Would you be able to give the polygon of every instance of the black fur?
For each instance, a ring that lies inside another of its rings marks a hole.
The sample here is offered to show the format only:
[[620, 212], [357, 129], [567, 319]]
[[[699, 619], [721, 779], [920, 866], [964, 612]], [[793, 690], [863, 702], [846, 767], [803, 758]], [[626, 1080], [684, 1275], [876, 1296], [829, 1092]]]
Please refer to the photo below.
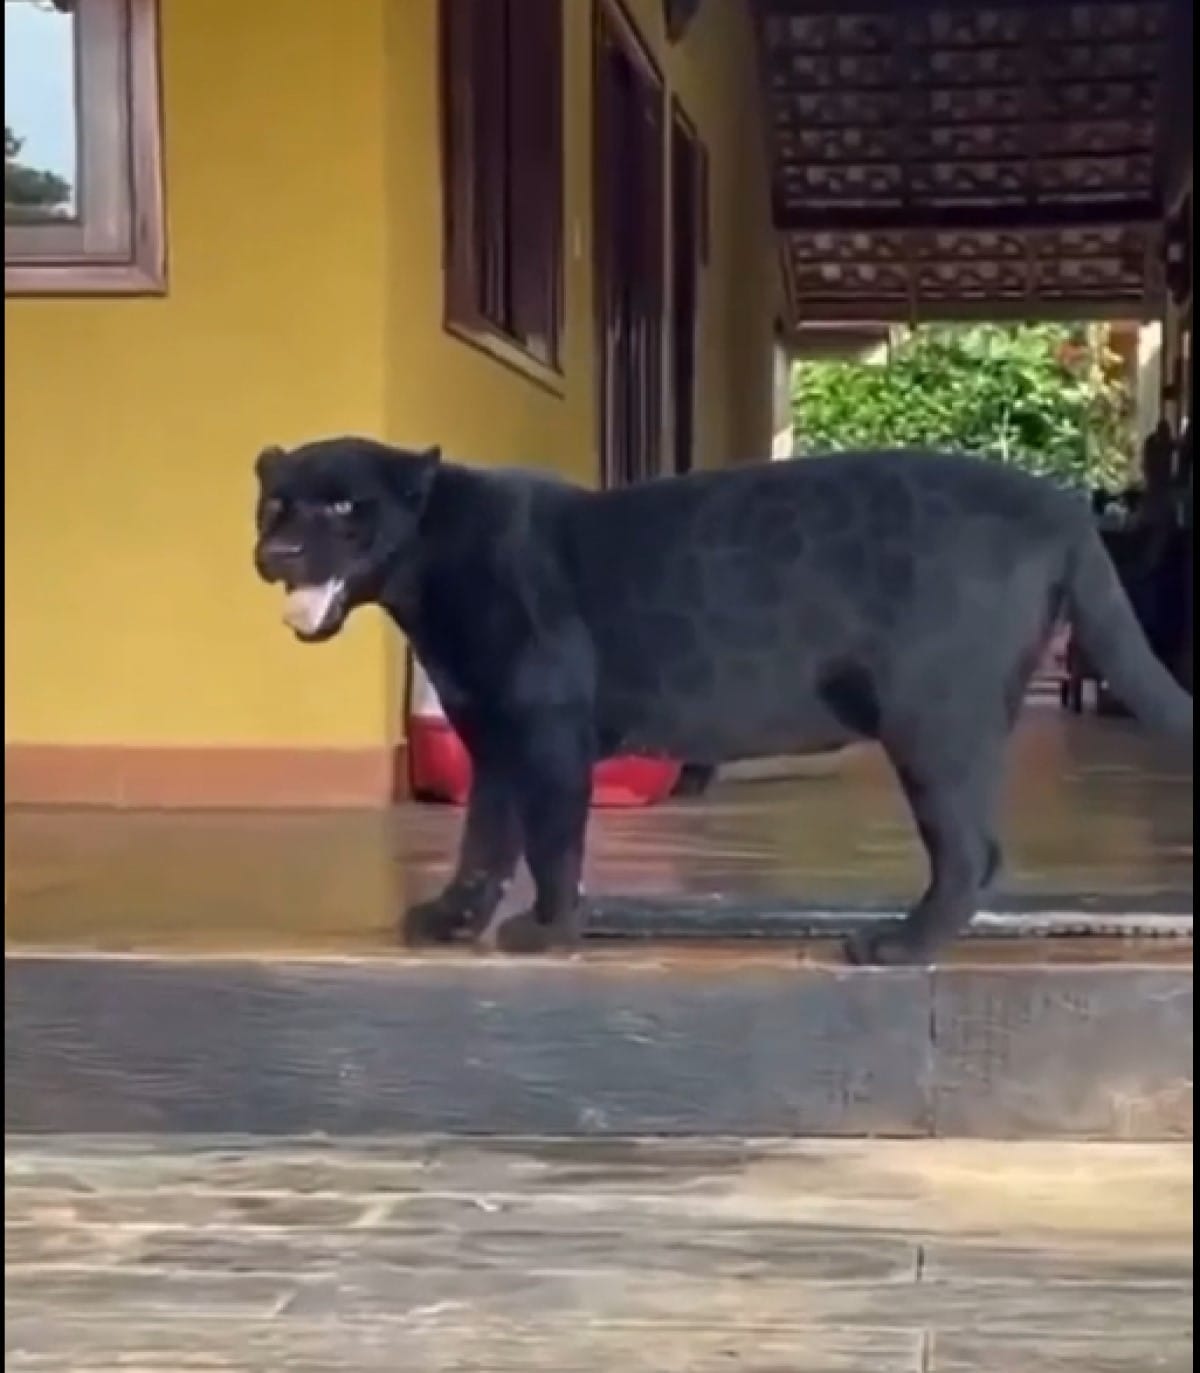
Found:
[[848, 953], [860, 962], [923, 960], [970, 921], [1000, 858], [992, 829], [1004, 749], [1031, 671], [1062, 608], [1071, 619], [1089, 656], [1142, 721], [1191, 744], [1192, 703], [1150, 652], [1085, 507], [1052, 486], [996, 464], [937, 454], [858, 453], [696, 474], [595, 494], [535, 475], [470, 469], [347, 437], [260, 459], [258, 571], [294, 586], [335, 581], [338, 591], [300, 631], [309, 639], [329, 638], [358, 604], [379, 603], [406, 633], [472, 756], [475, 778], [456, 875], [442, 895], [410, 913], [404, 930], [413, 943], [483, 935], [522, 855], [537, 888], [533, 909], [502, 924], [494, 939], [503, 950], [530, 951], [570, 944], [582, 933], [580, 883], [591, 771], [596, 759], [622, 752], [666, 752], [699, 767], [756, 755], [836, 749], [862, 737], [879, 740], [896, 769], [930, 859], [931, 883], [898, 933], [855, 940]]

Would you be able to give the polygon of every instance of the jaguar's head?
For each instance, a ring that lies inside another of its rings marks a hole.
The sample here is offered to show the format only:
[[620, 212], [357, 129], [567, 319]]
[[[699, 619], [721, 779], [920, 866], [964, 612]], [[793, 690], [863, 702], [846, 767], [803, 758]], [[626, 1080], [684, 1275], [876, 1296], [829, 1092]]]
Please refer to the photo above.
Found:
[[306, 642], [321, 642], [336, 636], [355, 607], [377, 602], [396, 566], [416, 551], [421, 521], [441, 456], [437, 448], [421, 452], [398, 450], [366, 438], [344, 437], [308, 443], [289, 451], [276, 447], [263, 451], [256, 464], [258, 488], [255, 566], [266, 582], [282, 584], [286, 593], [284, 619], [297, 637]]

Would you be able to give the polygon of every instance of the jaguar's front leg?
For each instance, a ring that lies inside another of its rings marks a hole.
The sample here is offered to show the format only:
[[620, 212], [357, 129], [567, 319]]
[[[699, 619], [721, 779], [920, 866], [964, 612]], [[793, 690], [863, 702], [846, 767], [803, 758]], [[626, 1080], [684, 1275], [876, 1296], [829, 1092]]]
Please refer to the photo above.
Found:
[[591, 794], [593, 755], [590, 721], [585, 711], [561, 706], [533, 714], [513, 729], [513, 743], [517, 759], [514, 771], [514, 792], [521, 824], [525, 855], [535, 886], [535, 899], [530, 909], [507, 918], [495, 931], [495, 945], [502, 953], [531, 954], [573, 948], [583, 936], [584, 922], [581, 885], [586, 828]]
[[521, 831], [518, 814], [501, 770], [486, 755], [472, 758], [473, 780], [455, 873], [443, 891], [432, 899], [416, 904], [404, 914], [402, 929], [403, 941], [411, 947], [475, 938], [486, 928], [499, 905], [512, 878], [521, 853]]

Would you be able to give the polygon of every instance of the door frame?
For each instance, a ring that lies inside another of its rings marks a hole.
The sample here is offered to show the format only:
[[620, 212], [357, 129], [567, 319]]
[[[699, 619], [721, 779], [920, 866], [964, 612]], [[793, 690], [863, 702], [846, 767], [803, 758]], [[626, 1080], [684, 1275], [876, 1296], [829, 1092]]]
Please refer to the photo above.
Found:
[[658, 119], [661, 132], [659, 155], [659, 222], [657, 332], [654, 374], [657, 439], [657, 468], [661, 468], [663, 441], [663, 383], [666, 359], [667, 235], [668, 171], [666, 163], [668, 116], [666, 80], [662, 69], [623, 0], [594, 0], [592, 51], [593, 96], [592, 101], [593, 288], [596, 421], [600, 483], [605, 487], [617, 484], [622, 474], [615, 470], [611, 428], [613, 402], [611, 397], [609, 289], [612, 268], [608, 260], [609, 241], [607, 152], [602, 83], [606, 50], [611, 45], [618, 48], [651, 90], [658, 107]]
[[[668, 263], [670, 302], [667, 323], [668, 365], [667, 369], [670, 418], [670, 465], [673, 475], [681, 475], [695, 468], [696, 449], [700, 319], [701, 315], [703, 268], [707, 259], [707, 154], [697, 126], [677, 94], [671, 100], [668, 127], [667, 187], [669, 252]], [[686, 304], [691, 320], [685, 341], [680, 325], [680, 313]], [[689, 216], [686, 240], [681, 233], [680, 210], [685, 205]], [[682, 171], [688, 182], [681, 190], [679, 183]], [[686, 454], [682, 442], [684, 424], [687, 432]], [[682, 368], [685, 348], [687, 368]], [[686, 285], [687, 301], [681, 300]]]

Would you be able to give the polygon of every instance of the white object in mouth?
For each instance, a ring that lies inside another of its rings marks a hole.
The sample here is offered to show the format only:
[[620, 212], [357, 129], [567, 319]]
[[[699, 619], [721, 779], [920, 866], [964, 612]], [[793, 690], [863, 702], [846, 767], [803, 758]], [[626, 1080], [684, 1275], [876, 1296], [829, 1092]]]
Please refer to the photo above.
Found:
[[296, 587], [288, 591], [285, 602], [284, 619], [288, 626], [300, 635], [314, 635], [321, 632], [344, 587], [344, 581], [336, 578], [318, 585]]

